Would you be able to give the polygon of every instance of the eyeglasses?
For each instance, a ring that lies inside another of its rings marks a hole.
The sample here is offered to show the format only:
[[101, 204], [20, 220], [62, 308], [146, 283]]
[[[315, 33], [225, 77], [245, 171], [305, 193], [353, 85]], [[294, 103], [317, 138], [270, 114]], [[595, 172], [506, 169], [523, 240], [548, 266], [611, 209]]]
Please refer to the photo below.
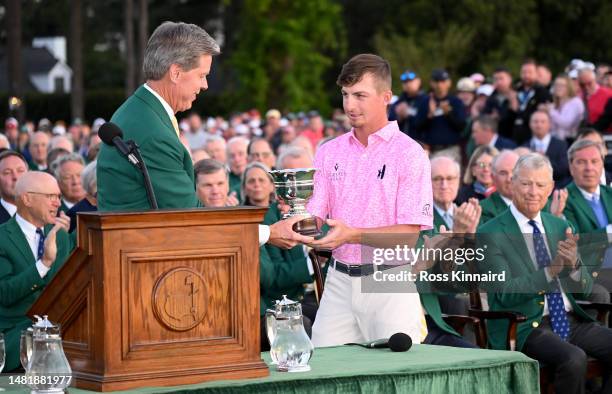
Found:
[[51, 201], [60, 201], [61, 199], [61, 194], [44, 193], [32, 191], [28, 191], [27, 193], [34, 194], [36, 194], [44, 196]]
[[476, 166], [482, 169], [486, 168], [490, 168], [492, 167], [491, 163], [480, 162], [476, 162], [475, 164], [474, 162], [474, 166]]
[[432, 182], [438, 184], [444, 183], [442, 182], [445, 181], [448, 183], [450, 183], [458, 179], [458, 177], [456, 176], [443, 177], [441, 176], [437, 176], [433, 178], [432, 177]]

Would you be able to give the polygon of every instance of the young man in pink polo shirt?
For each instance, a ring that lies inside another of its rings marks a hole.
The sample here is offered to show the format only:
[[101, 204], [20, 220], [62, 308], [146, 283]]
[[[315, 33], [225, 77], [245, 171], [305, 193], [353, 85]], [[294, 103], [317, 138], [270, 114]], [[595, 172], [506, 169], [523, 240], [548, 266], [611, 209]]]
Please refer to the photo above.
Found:
[[312, 340], [315, 346], [332, 346], [352, 342], [362, 342], [388, 337], [397, 332], [407, 333], [418, 344], [426, 337], [427, 329], [418, 293], [406, 283], [406, 290], [398, 293], [376, 292], [362, 292], [362, 280], [379, 269], [364, 255], [362, 260], [362, 246], [365, 237], [378, 234], [412, 234], [415, 241], [419, 231], [432, 228], [433, 220], [432, 190], [429, 160], [420, 145], [400, 131], [395, 121], [388, 122], [387, 107], [392, 96], [390, 67], [387, 61], [376, 55], [362, 54], [354, 57], [345, 64], [337, 81], [342, 90], [344, 110], [353, 128], [350, 132], [324, 144], [318, 149], [314, 163], [316, 168], [314, 193], [308, 205], [309, 213], [326, 220], [331, 229], [325, 237], [312, 243], [315, 248], [332, 249], [335, 262], [328, 272], [325, 289], [313, 328]]

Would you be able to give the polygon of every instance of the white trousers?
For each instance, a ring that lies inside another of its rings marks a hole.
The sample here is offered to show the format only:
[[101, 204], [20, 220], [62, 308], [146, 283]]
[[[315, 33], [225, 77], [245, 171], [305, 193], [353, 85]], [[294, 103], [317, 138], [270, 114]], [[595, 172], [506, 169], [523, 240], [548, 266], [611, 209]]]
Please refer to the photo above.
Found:
[[323, 294], [312, 330], [312, 341], [315, 347], [335, 346], [353, 342], [366, 342], [389, 337], [395, 333], [402, 332], [408, 334], [414, 343], [421, 343], [427, 335], [427, 328], [419, 295], [415, 289], [402, 293], [361, 293], [361, 277], [351, 277], [330, 267], [328, 271]]

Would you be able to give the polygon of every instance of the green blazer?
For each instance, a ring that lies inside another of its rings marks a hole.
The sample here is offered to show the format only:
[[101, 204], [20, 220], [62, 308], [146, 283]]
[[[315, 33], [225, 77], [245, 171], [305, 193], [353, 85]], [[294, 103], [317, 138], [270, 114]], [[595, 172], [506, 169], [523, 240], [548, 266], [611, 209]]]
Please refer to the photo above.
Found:
[[[422, 305], [426, 312], [439, 328], [449, 334], [461, 337], [461, 335], [448, 324], [446, 322], [443, 318], [439, 300], [439, 295], [443, 295], [454, 294], [452, 293], [443, 293], [432, 290], [427, 282], [418, 281], [416, 284]], [[417, 247], [423, 246], [423, 235], [434, 236], [438, 231], [439, 225], [434, 223], [435, 227], [435, 230], [429, 230], [421, 231]], [[442, 222], [441, 224], [447, 225], [434, 208], [434, 221], [437, 214]], [[430, 272], [434, 270], [430, 268]]]
[[230, 171], [229, 174], [229, 195], [233, 192], [235, 192], [238, 200], [241, 200], [241, 177], [236, 175]]
[[70, 208], [66, 205], [63, 199], [62, 198], [58, 213], [59, 212], [63, 212], [66, 213], [68, 212]]
[[[517, 336], [517, 350], [521, 349], [533, 328], [538, 326], [541, 322], [544, 305], [545, 293], [554, 289], [547, 280], [543, 269], [537, 269], [529, 254], [524, 238], [510, 210], [506, 211], [480, 227], [478, 231], [478, 247], [483, 248], [485, 259], [478, 265], [481, 273], [491, 272], [497, 274], [506, 272], [505, 282], [492, 284], [481, 283], [482, 287], [488, 290], [488, 302], [491, 311], [514, 311], [526, 315], [527, 321], [518, 325]], [[593, 281], [583, 264], [580, 269], [581, 275], [579, 282], [567, 277], [567, 272], [562, 272], [560, 276], [563, 288], [573, 308], [574, 313], [586, 320], [593, 321], [575, 301], [574, 296], [581, 298], [590, 293]], [[553, 259], [556, 255], [556, 244], [565, 237], [565, 231], [569, 224], [565, 221], [545, 212], [541, 212], [547, 240]], [[505, 349], [508, 322], [502, 319], [486, 322], [490, 344], [495, 349]]]
[[[142, 85], [120, 106], [110, 120], [121, 128], [124, 134], [124, 140], [133, 140], [138, 144], [149, 173], [159, 208], [187, 208], [200, 206], [195, 193], [194, 173], [190, 155], [177, 137], [170, 118], [157, 98]], [[150, 209], [142, 176], [127, 160], [119, 154], [116, 148], [102, 144], [98, 157], [97, 172], [98, 198], [98, 207], [99, 211], [136, 210], [145, 210]]]
[[[266, 244], [260, 248], [260, 314], [263, 315], [266, 309], [272, 307], [275, 300], [281, 300], [284, 293], [289, 298], [295, 301], [301, 301], [304, 296], [304, 283], [312, 283], [312, 278], [309, 272], [303, 247], [300, 245], [288, 250], [282, 249], [272, 245]], [[264, 218], [264, 224], [272, 224], [280, 220], [281, 216], [276, 201], [270, 207]]]
[[[567, 186], [568, 196], [565, 209], [563, 213], [568, 221], [573, 224], [577, 231], [580, 235], [579, 244], [581, 248], [581, 254], [590, 272], [596, 276], [603, 259], [603, 256], [608, 245], [606, 228], [600, 228], [594, 213], [589, 203], [584, 197], [574, 182]], [[608, 220], [612, 220], [612, 188], [605, 185], [600, 185], [600, 199], [606, 212]]]
[[[57, 233], [57, 258], [46, 276], [41, 279], [35, 264], [35, 258], [21, 229], [14, 217], [0, 226], [0, 332], [4, 333], [6, 338], [7, 356], [6, 371], [12, 370], [19, 365], [19, 331], [32, 323], [26, 315], [27, 311], [40, 295], [44, 288], [63, 264], [71, 251], [69, 236], [65, 231], [61, 230]], [[51, 231], [52, 225], [45, 226], [45, 232]]]
[[499, 192], [495, 192], [485, 199], [480, 201], [480, 205], [482, 209], [482, 212], [480, 221], [480, 225], [485, 223], [497, 216], [503, 212], [508, 209], [508, 206], [502, 198]]

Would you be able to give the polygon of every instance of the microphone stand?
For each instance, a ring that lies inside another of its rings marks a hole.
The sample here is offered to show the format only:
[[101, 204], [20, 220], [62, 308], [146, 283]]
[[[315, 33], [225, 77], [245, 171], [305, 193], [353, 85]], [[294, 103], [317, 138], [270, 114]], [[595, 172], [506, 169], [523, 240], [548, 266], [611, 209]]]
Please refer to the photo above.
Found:
[[133, 154], [137, 158], [138, 162], [134, 166], [138, 168], [143, 175], [145, 187], [149, 203], [152, 209], [158, 209], [158, 207], [156, 199], [152, 185], [146, 165], [140, 153], [138, 145], [132, 140], [127, 140], [126, 145], [130, 148], [129, 154]]

